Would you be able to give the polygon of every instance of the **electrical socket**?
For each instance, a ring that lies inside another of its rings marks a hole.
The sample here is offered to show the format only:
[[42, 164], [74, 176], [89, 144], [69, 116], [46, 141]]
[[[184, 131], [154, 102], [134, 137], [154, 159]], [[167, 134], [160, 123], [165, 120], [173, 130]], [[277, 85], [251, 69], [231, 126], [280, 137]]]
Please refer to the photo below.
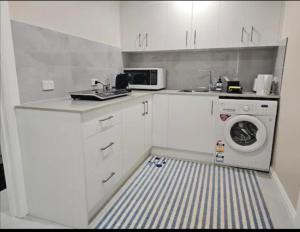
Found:
[[54, 90], [55, 86], [54, 85], [54, 81], [52, 80], [43, 80], [42, 83], [42, 89], [45, 91]]

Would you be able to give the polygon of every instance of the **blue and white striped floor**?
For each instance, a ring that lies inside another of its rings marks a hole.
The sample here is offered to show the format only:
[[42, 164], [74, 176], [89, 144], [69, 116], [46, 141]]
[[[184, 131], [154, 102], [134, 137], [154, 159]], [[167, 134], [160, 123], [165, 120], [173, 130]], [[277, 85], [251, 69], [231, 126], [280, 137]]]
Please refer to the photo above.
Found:
[[195, 162], [178, 160], [166, 158], [157, 159], [157, 157], [152, 156], [139, 168], [137, 172], [120, 191], [113, 203], [104, 213], [96, 228], [143, 228], [147, 229], [152, 228], [180, 229], [189, 228], [193, 229], [200, 228], [273, 228], [273, 224], [260, 188], [255, 171], [241, 169], [235, 168], [223, 167], [211, 164], [203, 164]]

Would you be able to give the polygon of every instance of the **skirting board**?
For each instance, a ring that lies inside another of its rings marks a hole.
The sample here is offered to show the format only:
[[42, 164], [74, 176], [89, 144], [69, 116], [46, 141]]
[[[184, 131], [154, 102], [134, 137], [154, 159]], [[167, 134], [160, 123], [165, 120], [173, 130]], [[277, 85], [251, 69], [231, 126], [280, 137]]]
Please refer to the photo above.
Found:
[[293, 222], [294, 221], [296, 216], [296, 211], [290, 199], [287, 194], [283, 185], [277, 175], [273, 168], [271, 166], [270, 170], [271, 176], [275, 183], [278, 187], [281, 195], [283, 199], [287, 209], [290, 215], [290, 219], [291, 218]]
[[205, 163], [213, 163], [213, 156], [212, 154], [200, 153], [187, 151], [183, 150], [179, 150], [167, 148], [157, 147], [152, 147], [151, 154], [153, 155], [164, 156], [170, 158], [175, 158], [183, 160], [192, 161], [197, 161]]

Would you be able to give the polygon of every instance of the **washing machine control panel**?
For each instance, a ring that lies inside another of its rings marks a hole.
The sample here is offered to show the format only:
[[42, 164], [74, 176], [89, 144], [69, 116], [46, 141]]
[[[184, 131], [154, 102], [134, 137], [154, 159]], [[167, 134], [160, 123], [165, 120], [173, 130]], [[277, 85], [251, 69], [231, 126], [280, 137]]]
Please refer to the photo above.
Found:
[[265, 115], [276, 115], [277, 109], [277, 102], [275, 101], [259, 100], [247, 100], [227, 99], [219, 99], [219, 112], [225, 114], [234, 114]]

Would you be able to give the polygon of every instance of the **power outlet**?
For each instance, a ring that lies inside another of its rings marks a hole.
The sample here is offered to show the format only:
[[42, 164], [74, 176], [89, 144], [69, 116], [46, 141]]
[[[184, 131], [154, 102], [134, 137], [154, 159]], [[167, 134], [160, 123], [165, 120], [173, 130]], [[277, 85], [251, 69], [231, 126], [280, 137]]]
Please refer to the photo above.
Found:
[[45, 92], [46, 91], [54, 90], [55, 86], [54, 85], [54, 81], [52, 80], [43, 80], [42, 83], [42, 88]]

